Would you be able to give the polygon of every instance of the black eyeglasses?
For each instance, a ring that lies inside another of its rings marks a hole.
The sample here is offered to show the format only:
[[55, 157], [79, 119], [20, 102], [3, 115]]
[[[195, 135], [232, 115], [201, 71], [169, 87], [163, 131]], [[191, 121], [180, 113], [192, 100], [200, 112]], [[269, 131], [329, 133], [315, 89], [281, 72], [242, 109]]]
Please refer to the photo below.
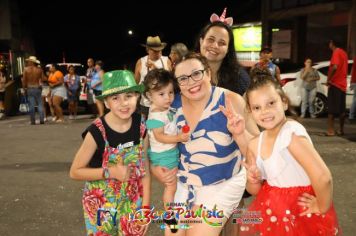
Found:
[[198, 70], [194, 71], [191, 75], [184, 75], [176, 78], [179, 85], [187, 85], [190, 77], [193, 81], [195, 81], [196, 82], [202, 80], [203, 78], [204, 73], [205, 69], [201, 69], [203, 70]]

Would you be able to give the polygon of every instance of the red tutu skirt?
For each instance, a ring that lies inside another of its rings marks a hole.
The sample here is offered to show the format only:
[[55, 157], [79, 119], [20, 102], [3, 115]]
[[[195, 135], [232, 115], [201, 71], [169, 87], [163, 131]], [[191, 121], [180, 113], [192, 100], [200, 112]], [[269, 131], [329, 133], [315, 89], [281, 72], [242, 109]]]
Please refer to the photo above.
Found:
[[341, 235], [335, 210], [333, 204], [326, 214], [312, 214], [305, 216], [299, 216], [299, 214], [305, 211], [302, 206], [297, 205], [298, 197], [305, 193], [315, 195], [312, 186], [282, 188], [270, 186], [265, 182], [259, 192], [255, 199], [248, 208], [248, 210], [240, 213], [240, 218], [237, 222], [241, 223], [240, 230], [240, 234], [245, 236], [250, 235], [277, 236], [281, 236], [285, 235], [292, 236], [321, 236]]

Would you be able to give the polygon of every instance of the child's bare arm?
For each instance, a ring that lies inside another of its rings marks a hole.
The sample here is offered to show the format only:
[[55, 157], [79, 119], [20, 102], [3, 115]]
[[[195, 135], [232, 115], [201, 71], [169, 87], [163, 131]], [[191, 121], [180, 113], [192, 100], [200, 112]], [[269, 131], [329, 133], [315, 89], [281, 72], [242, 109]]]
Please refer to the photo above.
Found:
[[262, 175], [256, 164], [256, 157], [252, 150], [252, 142], [250, 142], [247, 149], [247, 161], [243, 164], [246, 169], [247, 173], [247, 180], [246, 189], [249, 193], [253, 195], [257, 195], [262, 185]]
[[155, 138], [158, 142], [165, 143], [172, 143], [185, 142], [189, 140], [189, 133], [180, 133], [176, 135], [168, 135], [164, 133], [164, 127], [158, 127], [160, 128], [156, 128], [152, 129]]
[[301, 136], [293, 135], [292, 140], [288, 148], [293, 156], [303, 168], [305, 170], [311, 181], [311, 183], [316, 195], [316, 200], [312, 195], [307, 195], [301, 196], [300, 201], [300, 205], [303, 205], [309, 208], [302, 214], [315, 213], [323, 213], [327, 212], [331, 204], [332, 200], [333, 190], [332, 181], [332, 177], [330, 172], [328, 168], [318, 153], [310, 142], [306, 138]]
[[70, 177], [77, 180], [96, 180], [103, 179], [103, 169], [101, 168], [89, 168], [88, 165], [97, 147], [96, 143], [92, 135], [88, 132], [82, 144], [77, 152], [73, 161], [72, 164], [70, 171]]

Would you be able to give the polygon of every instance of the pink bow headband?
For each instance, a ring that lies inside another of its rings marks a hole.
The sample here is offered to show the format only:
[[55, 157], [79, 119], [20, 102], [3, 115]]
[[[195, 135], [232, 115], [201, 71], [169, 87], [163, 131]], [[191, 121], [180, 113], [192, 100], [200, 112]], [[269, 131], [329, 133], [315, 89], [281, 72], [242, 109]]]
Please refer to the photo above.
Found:
[[213, 13], [210, 18], [210, 22], [212, 23], [218, 21], [222, 22], [230, 26], [232, 26], [233, 22], [233, 18], [231, 17], [225, 18], [226, 14], [226, 10], [227, 8], [225, 7], [223, 12], [221, 16], [219, 17], [217, 14]]

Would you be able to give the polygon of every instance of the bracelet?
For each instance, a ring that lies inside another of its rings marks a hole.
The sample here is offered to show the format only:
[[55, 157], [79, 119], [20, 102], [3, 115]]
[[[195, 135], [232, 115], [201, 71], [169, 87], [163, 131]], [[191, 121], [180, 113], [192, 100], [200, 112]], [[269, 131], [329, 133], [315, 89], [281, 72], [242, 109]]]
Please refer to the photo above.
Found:
[[143, 205], [142, 204], [141, 209], [150, 209], [152, 208], [148, 205]]
[[109, 179], [110, 175], [108, 167], [103, 167], [103, 175], [104, 179]]

